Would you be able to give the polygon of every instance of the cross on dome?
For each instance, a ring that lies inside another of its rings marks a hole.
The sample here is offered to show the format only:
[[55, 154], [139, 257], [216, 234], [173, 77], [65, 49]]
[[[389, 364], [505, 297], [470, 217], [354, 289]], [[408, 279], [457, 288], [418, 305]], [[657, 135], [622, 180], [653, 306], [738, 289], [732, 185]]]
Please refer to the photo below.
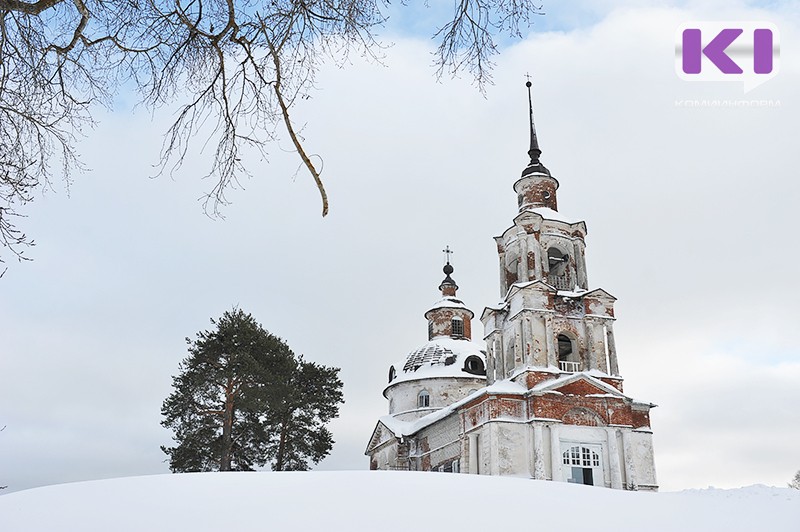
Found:
[[450, 262], [450, 255], [454, 253], [452, 250], [450, 250], [449, 246], [450, 245], [446, 246], [445, 250], [442, 250], [443, 253], [445, 253], [446, 263], [449, 264]]
[[450, 262], [450, 255], [454, 253], [449, 247], [449, 244], [442, 252], [445, 254], [446, 262], [445, 266], [443, 267], [443, 271], [446, 277], [441, 283], [439, 287], [443, 296], [448, 297], [446, 296], [454, 297], [458, 288], [455, 282], [450, 276], [453, 273], [454, 269]]

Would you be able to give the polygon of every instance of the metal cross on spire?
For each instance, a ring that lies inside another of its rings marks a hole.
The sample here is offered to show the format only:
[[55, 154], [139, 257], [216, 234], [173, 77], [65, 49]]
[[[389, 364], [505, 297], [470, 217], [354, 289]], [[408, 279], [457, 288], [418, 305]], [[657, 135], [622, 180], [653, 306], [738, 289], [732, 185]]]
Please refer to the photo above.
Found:
[[447, 246], [446, 246], [445, 250], [442, 250], [443, 253], [445, 253], [445, 256], [447, 264], [451, 263], [450, 262], [450, 255], [454, 253], [451, 249], [450, 251], [449, 245]]
[[532, 83], [530, 74], [526, 72], [525, 76], [527, 79], [526, 86], [528, 91], [529, 107], [530, 144], [528, 152], [530, 159], [528, 165], [522, 172], [522, 177], [536, 173], [550, 175], [549, 171], [542, 164], [540, 160], [541, 152], [539, 145], [538, 138], [534, 122], [534, 117], [531, 91]]
[[529, 102], [530, 132], [530, 148], [528, 153], [531, 158], [531, 164], [533, 165], [538, 164], [541, 151], [539, 147], [538, 140], [534, 123], [531, 90], [532, 83], [530, 74], [526, 73], [525, 75], [527, 79], [526, 86], [528, 90]]

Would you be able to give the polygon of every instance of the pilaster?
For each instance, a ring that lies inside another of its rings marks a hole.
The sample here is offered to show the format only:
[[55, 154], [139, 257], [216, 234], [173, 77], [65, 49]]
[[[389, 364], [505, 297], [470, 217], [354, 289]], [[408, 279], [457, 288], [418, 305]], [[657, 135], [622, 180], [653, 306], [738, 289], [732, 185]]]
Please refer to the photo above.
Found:
[[561, 453], [560, 448], [559, 427], [558, 423], [549, 425], [550, 435], [551, 463], [551, 479], [555, 481], [561, 481], [563, 477]]
[[618, 429], [611, 427], [606, 428], [607, 434], [607, 446], [608, 450], [611, 488], [616, 489], [622, 489], [622, 474], [619, 453], [617, 438]]
[[616, 347], [613, 329], [613, 322], [609, 320], [606, 324], [606, 333], [608, 349], [609, 373], [614, 376], [619, 376], [619, 371]]
[[544, 464], [544, 452], [542, 426], [538, 423], [533, 423], [534, 443], [534, 470], [533, 479], [546, 479]]

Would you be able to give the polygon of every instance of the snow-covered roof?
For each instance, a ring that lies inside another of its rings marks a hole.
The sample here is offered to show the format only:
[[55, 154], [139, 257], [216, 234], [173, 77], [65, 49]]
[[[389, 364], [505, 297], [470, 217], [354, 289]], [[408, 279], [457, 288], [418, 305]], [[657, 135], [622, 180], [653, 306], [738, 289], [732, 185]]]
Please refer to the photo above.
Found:
[[462, 406], [482, 395], [491, 393], [498, 394], [513, 394], [524, 395], [527, 391], [525, 387], [517, 383], [510, 380], [501, 380], [473, 392], [461, 400], [417, 419], [406, 421], [401, 420], [391, 415], [386, 415], [379, 418], [379, 422], [385, 426], [398, 437], [402, 437], [412, 435], [424, 428], [448, 416]]
[[441, 299], [432, 305], [432, 306], [426, 313], [432, 310], [443, 308], [456, 308], [461, 309], [470, 310], [462, 301], [454, 297], [449, 297], [449, 296]]
[[526, 211], [532, 212], [540, 215], [545, 219], [559, 221], [571, 224], [578, 223], [559, 212], [554, 210], [547, 207], [536, 207], [526, 209]]
[[[616, 397], [626, 399], [638, 403], [655, 407], [655, 404], [638, 401], [624, 394], [617, 389], [597, 378], [608, 375], [598, 370], [563, 375], [554, 379], [549, 379], [539, 383], [530, 389], [512, 380], [518, 373], [507, 379], [501, 380], [473, 392], [461, 400], [417, 419], [406, 421], [401, 420], [391, 415], [383, 416], [378, 420], [399, 438], [412, 435], [424, 428], [450, 415], [464, 405], [485, 394], [525, 395], [529, 393], [556, 393], [552, 391], [577, 380], [587, 380], [604, 393], [589, 395], [597, 397]], [[555, 373], [560, 373], [559, 368], [550, 367], [548, 368], [536, 368], [536, 371], [549, 370]]]
[[570, 298], [581, 298], [588, 293], [588, 291], [579, 287], [574, 290], [557, 290], [557, 296], [565, 297]]
[[467, 372], [464, 368], [466, 359], [471, 356], [479, 357], [485, 369], [484, 344], [464, 339], [456, 339], [449, 337], [437, 337], [410, 352], [402, 363], [394, 365], [397, 376], [390, 382], [389, 386], [406, 381], [429, 378], [446, 377], [484, 378], [485, 376]]

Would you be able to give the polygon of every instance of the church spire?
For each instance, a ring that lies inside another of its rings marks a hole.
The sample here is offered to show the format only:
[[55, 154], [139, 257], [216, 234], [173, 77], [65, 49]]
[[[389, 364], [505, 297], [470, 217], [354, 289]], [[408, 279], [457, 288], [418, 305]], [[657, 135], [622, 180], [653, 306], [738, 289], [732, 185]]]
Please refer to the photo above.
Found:
[[531, 90], [532, 85], [529, 74], [526, 86], [528, 90], [529, 102], [530, 137], [530, 148], [528, 152], [530, 159], [528, 166], [522, 172], [523, 177], [531, 174], [538, 173], [550, 176], [549, 170], [541, 163], [539, 159], [542, 153], [538, 143], [538, 139], [535, 127], [533, 112]]
[[439, 287], [442, 293], [443, 297], [455, 297], [458, 287], [455, 282], [450, 276], [454, 270], [453, 266], [450, 264], [449, 257], [453, 252], [447, 245], [444, 251], [446, 258], [446, 264], [443, 269], [443, 272], [446, 276]]

